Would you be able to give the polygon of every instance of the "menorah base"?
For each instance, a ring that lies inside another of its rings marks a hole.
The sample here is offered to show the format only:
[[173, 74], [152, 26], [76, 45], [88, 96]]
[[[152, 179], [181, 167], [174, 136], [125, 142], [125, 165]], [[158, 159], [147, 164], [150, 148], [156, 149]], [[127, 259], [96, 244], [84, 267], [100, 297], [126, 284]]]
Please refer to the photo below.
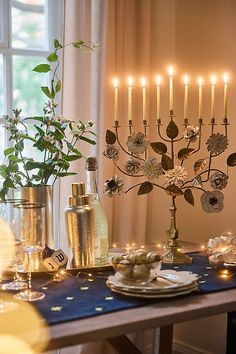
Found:
[[170, 249], [162, 256], [162, 262], [168, 264], [187, 264], [192, 263], [192, 258], [178, 250], [178, 248], [176, 247], [171, 247], [170, 245]]

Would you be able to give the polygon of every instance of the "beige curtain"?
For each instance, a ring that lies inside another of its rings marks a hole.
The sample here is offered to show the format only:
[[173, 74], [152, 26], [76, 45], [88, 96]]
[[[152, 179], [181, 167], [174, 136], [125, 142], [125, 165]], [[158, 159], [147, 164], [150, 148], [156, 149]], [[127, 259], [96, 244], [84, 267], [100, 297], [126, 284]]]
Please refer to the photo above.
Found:
[[[124, 145], [128, 134], [127, 122], [126, 81], [128, 75], [132, 75], [136, 80], [136, 87], [140, 86], [139, 80], [141, 76], [145, 76], [150, 82], [148, 97], [148, 111], [150, 119], [155, 120], [154, 74], [163, 63], [173, 58], [173, 29], [170, 27], [164, 39], [162, 35], [156, 36], [159, 32], [163, 34], [166, 24], [165, 20], [172, 24], [173, 8], [170, 4], [174, 1], [137, 0], [66, 0], [65, 5], [65, 43], [82, 38], [86, 40], [102, 44], [99, 52], [90, 54], [69, 47], [64, 53], [63, 114], [72, 119], [95, 120], [98, 137], [95, 149], [90, 146], [82, 146], [84, 152], [97, 154], [99, 165], [99, 181], [100, 196], [109, 220], [110, 244], [119, 243], [123, 245], [133, 242], [141, 244], [150, 243], [153, 237], [147, 232], [149, 221], [149, 209], [153, 208], [150, 196], [137, 197], [137, 188], [125, 195], [115, 198], [103, 197], [103, 182], [117, 172], [111, 161], [102, 156], [105, 146], [105, 133], [107, 129], [113, 130], [113, 95], [112, 80], [114, 76], [119, 77], [122, 84], [119, 99], [120, 138]], [[133, 122], [135, 131], [141, 131], [142, 111], [140, 92], [137, 88], [134, 92]], [[61, 182], [61, 209], [65, 205], [66, 197], [69, 193], [69, 180]], [[138, 181], [135, 179], [122, 177], [127, 188]], [[84, 167], [83, 162], [78, 167], [80, 181], [84, 179]], [[124, 156], [120, 158], [120, 167], [124, 165], [125, 158]], [[61, 226], [63, 222], [63, 211], [61, 217]], [[153, 128], [149, 132], [153, 137]], [[60, 241], [64, 244], [63, 235]], [[154, 239], [156, 243], [156, 233]]]

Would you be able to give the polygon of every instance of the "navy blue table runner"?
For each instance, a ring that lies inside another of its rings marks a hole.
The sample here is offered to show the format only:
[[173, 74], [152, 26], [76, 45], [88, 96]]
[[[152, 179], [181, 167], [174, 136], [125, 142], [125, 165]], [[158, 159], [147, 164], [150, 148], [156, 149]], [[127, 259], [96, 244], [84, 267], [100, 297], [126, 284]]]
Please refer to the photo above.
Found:
[[[160, 302], [160, 299], [143, 299], [127, 297], [112, 292], [106, 285], [107, 278], [111, 273], [111, 271], [93, 271], [93, 277], [89, 277], [85, 274], [79, 277], [72, 276], [60, 282], [54, 282], [48, 278], [35, 279], [33, 283], [34, 287], [46, 293], [45, 299], [35, 304], [39, 311], [49, 324], [54, 324], [93, 316], [121, 310], [143, 306], [147, 304]], [[193, 260], [193, 264], [181, 265], [177, 266], [171, 265], [163, 265], [161, 269], [166, 269], [185, 270], [190, 271], [199, 275], [199, 293], [207, 293], [229, 289], [236, 288], [236, 274], [226, 279], [220, 278], [217, 272], [209, 266], [208, 259], [205, 254], [197, 253], [192, 253]]]

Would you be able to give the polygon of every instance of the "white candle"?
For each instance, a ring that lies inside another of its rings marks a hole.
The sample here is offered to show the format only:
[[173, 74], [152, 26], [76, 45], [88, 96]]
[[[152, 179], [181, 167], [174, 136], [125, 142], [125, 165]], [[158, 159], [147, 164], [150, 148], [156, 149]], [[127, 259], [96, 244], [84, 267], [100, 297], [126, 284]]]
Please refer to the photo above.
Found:
[[228, 82], [228, 77], [227, 73], [225, 73], [223, 78], [224, 80], [224, 118], [227, 118], [227, 98]]
[[128, 79], [128, 121], [131, 121], [132, 119], [132, 92], [133, 86], [132, 88], [133, 82], [133, 80], [130, 76]]
[[169, 110], [172, 111], [173, 111], [173, 68], [172, 65], [169, 69], [169, 77], [170, 75], [169, 80]]
[[142, 101], [143, 111], [142, 109], [143, 117], [143, 122], [146, 121], [146, 82], [145, 78], [143, 78], [141, 79], [142, 91]]
[[158, 75], [156, 78], [157, 89], [156, 92], [156, 106], [157, 114], [156, 118], [158, 119], [162, 118], [160, 116], [160, 91], [161, 77]]
[[202, 91], [203, 81], [202, 77], [199, 77], [198, 80], [198, 86], [199, 98], [199, 102], [198, 117], [200, 119], [202, 119]]
[[216, 76], [214, 75], [212, 75], [211, 80], [211, 118], [215, 118], [215, 90], [216, 80]]
[[188, 117], [188, 87], [189, 79], [187, 75], [185, 75], [184, 80], [185, 89], [184, 92], [184, 119], [187, 119]]
[[115, 123], [118, 122], [118, 79], [116, 78], [114, 78], [114, 119]]

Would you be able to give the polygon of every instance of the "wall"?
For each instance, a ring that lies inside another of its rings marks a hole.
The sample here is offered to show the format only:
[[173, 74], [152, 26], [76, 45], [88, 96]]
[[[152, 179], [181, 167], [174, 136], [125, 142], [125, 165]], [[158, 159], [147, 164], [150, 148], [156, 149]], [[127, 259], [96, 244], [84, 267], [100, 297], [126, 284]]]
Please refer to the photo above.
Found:
[[[236, 4], [235, 0], [176, 0], [175, 5], [175, 63], [179, 70], [189, 72], [193, 78], [200, 74], [207, 77], [213, 72], [221, 74], [224, 70], [230, 73], [229, 96], [229, 108], [230, 130], [229, 136], [230, 144], [228, 150], [217, 160], [217, 167], [225, 171], [225, 162], [227, 155], [236, 150], [235, 135], [236, 128], [235, 115], [236, 74], [236, 24], [235, 20]], [[178, 203], [178, 225], [183, 239], [198, 242], [204, 242], [214, 235], [218, 235], [225, 231], [230, 231], [236, 234], [235, 213], [234, 207], [236, 194], [235, 184], [236, 178], [236, 170], [231, 168], [228, 186], [224, 191], [225, 201], [225, 207], [222, 213], [210, 215], [203, 211], [198, 198], [196, 198], [196, 206], [193, 208], [185, 203], [182, 198]], [[210, 353], [221, 354], [225, 351], [226, 318], [221, 316], [194, 321], [176, 326], [174, 339], [199, 349], [196, 353], [203, 349]], [[223, 92], [221, 83], [217, 88], [216, 120], [220, 125], [223, 115]], [[204, 117], [206, 124], [204, 128], [209, 131], [208, 127], [210, 110], [209, 99], [210, 88], [208, 84], [204, 90], [206, 94], [204, 104]], [[194, 93], [190, 96], [191, 106], [190, 114], [192, 119], [196, 119], [197, 105], [196, 99], [197, 93], [196, 87]], [[179, 96], [176, 104], [180, 103]]]

